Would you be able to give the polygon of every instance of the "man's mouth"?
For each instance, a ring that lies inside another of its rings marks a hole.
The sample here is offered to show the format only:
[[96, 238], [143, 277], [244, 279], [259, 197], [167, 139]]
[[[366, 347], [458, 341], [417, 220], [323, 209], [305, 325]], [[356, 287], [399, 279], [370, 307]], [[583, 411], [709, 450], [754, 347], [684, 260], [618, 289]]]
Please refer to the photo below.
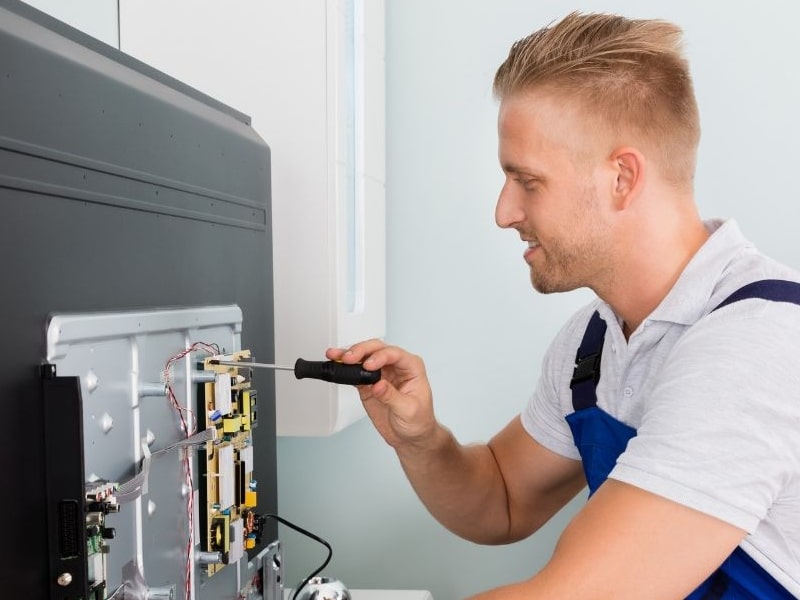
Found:
[[540, 245], [538, 241], [530, 240], [526, 240], [527, 246], [522, 257], [527, 261], [531, 255]]

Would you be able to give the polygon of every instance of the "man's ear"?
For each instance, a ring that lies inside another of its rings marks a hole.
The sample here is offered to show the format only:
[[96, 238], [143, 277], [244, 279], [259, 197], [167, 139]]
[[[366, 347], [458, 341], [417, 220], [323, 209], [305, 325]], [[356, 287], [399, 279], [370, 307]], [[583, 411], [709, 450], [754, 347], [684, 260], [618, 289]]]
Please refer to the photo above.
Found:
[[617, 210], [627, 209], [636, 199], [643, 188], [646, 170], [646, 161], [644, 155], [634, 147], [621, 147], [613, 151], [611, 158], [612, 163], [616, 176], [612, 192]]

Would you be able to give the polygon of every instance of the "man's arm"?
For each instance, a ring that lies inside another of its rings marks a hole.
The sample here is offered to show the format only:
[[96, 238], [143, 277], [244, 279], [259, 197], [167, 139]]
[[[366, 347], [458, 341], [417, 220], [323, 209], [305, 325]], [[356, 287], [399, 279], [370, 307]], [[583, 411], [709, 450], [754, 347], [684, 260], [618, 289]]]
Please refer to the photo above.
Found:
[[401, 446], [396, 449], [404, 470], [417, 494], [434, 517], [452, 532], [476, 543], [491, 544], [509, 543], [528, 537], [546, 522], [586, 485], [580, 463], [557, 455], [536, 442], [526, 433], [517, 416], [486, 445], [480, 444], [463, 446], [444, 428], [437, 429], [435, 445], [425, 450]]
[[395, 347], [387, 346], [377, 339], [353, 345], [348, 352], [332, 348], [327, 354], [328, 358], [350, 363], [363, 361], [366, 369], [382, 369], [382, 379], [374, 385], [361, 387], [359, 391], [366, 410], [382, 437], [394, 448], [413, 487], [432, 515], [451, 531], [471, 541], [492, 544], [516, 541], [533, 533], [579, 491], [585, 484], [580, 462], [559, 456], [534, 441], [524, 430], [517, 417], [487, 444], [465, 446], [458, 443], [452, 434], [435, 420], [432, 397], [422, 359]]
[[597, 491], [564, 531], [549, 563], [534, 577], [526, 581], [497, 589], [475, 596], [472, 600], [564, 600], [568, 599], [593, 600], [613, 599], [618, 600], [674, 600], [684, 598], [710, 575], [736, 547], [746, 534], [743, 530], [708, 515], [627, 484], [609, 479]]

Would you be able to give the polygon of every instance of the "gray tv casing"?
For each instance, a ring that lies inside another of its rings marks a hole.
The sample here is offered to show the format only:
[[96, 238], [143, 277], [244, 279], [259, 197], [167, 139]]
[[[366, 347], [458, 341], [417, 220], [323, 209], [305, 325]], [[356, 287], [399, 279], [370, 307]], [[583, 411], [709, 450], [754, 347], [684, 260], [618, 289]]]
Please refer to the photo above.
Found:
[[[48, 559], [42, 394], [39, 366], [45, 361], [45, 332], [50, 315], [226, 305], [239, 305], [243, 315], [241, 345], [265, 363], [273, 360], [273, 308], [270, 207], [270, 149], [251, 127], [249, 117], [22, 3], [11, 0], [0, 0], [0, 249], [5, 279], [0, 296], [2, 327], [0, 395], [4, 428], [0, 467], [5, 482], [0, 502], [4, 534], [0, 558], [0, 589], [4, 598], [47, 598], [51, 585]], [[274, 382], [270, 373], [257, 373], [260, 410], [259, 425], [254, 431], [255, 475], [259, 482], [259, 513], [277, 513]], [[277, 526], [269, 522], [262, 543], [252, 554], [277, 537]]]

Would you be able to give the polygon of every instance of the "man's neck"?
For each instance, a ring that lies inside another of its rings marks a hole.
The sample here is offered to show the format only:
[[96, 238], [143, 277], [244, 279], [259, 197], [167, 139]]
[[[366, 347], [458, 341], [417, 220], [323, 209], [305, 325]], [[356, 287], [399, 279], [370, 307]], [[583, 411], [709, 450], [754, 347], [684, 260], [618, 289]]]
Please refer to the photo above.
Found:
[[623, 332], [627, 340], [648, 316], [656, 309], [676, 283], [692, 258], [707, 240], [710, 234], [700, 219], [687, 220], [683, 227], [650, 232], [639, 236], [635, 249], [628, 252], [624, 259], [617, 282], [607, 290], [601, 291], [597, 294], [608, 303], [623, 322]]

